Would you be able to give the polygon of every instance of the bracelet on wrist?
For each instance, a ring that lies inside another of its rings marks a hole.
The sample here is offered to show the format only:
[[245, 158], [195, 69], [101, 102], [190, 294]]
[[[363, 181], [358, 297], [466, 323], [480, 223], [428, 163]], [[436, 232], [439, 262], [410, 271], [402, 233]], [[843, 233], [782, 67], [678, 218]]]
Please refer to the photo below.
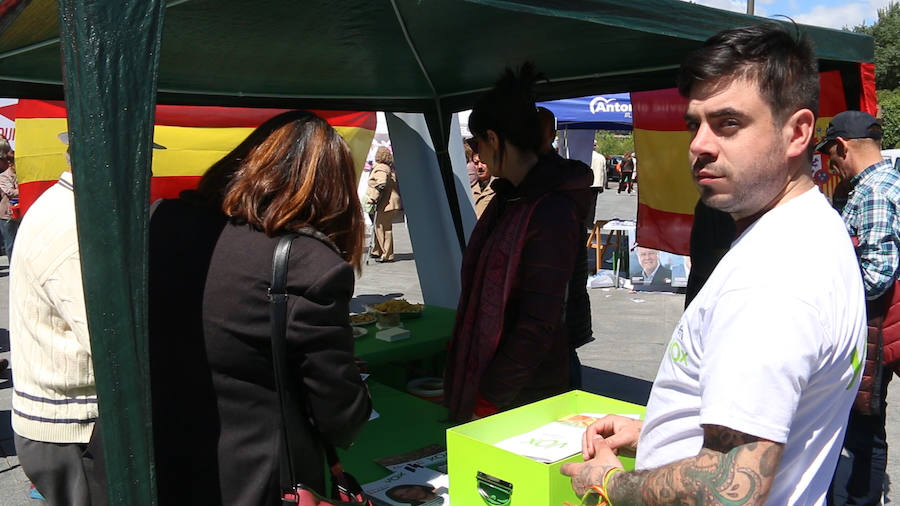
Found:
[[582, 498], [581, 506], [613, 506], [608, 490], [609, 484], [613, 475], [619, 472], [623, 472], [624, 468], [612, 467], [605, 472], [601, 480], [601, 485], [592, 485]]

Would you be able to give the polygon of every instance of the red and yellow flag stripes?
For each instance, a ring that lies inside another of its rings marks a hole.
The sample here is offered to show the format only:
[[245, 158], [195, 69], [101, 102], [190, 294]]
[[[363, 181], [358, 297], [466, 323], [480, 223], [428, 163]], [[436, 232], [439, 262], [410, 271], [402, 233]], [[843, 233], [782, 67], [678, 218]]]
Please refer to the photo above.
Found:
[[[223, 107], [171, 106], [157, 106], [154, 141], [167, 149], [153, 150], [151, 189], [151, 201], [160, 198], [174, 198], [183, 190], [195, 187], [203, 173], [214, 163], [240, 143], [260, 124], [285, 110]], [[16, 163], [20, 189], [20, 206], [24, 212], [43, 191], [55, 182], [67, 167], [64, 156], [66, 148], [58, 138], [58, 134], [67, 130], [65, 103], [33, 100], [20, 100], [16, 117], [17, 141]], [[362, 170], [376, 128], [376, 114], [372, 112], [330, 111], [314, 111], [336, 129], [350, 146], [358, 177]]]
[[699, 195], [692, 179], [688, 154], [690, 134], [686, 131], [684, 117], [688, 102], [674, 89], [654, 91], [632, 93], [634, 140], [638, 156], [638, 213], [637, 242], [646, 247], [684, 255], [688, 253], [690, 232], [693, 221], [693, 210]]
[[[685, 127], [684, 115], [688, 102], [674, 89], [654, 91], [632, 93], [634, 140], [638, 156], [638, 212], [637, 243], [646, 247], [684, 255], [689, 254], [690, 229], [693, 223], [693, 210], [700, 195], [692, 179], [688, 153], [690, 136]], [[820, 73], [820, 93], [819, 116], [816, 123], [815, 142], [823, 138], [828, 125], [834, 116], [847, 108], [842, 78], [839, 70]], [[828, 168], [826, 157], [814, 157], [813, 179], [823, 192], [830, 198], [840, 177]], [[871, 73], [868, 64], [860, 64], [862, 90], [861, 97], [864, 110], [873, 107], [874, 79], [866, 79], [866, 72]]]

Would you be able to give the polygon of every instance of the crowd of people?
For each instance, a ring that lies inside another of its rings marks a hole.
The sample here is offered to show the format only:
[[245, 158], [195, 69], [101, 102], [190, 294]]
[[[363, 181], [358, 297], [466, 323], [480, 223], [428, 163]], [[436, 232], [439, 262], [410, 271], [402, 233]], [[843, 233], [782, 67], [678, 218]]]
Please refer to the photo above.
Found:
[[[610, 415], [589, 426], [583, 438], [584, 462], [563, 465], [577, 494], [593, 494], [608, 504], [821, 504], [844, 494], [860, 504], [878, 504], [885, 476], [885, 393], [900, 354], [899, 303], [893, 297], [900, 264], [900, 184], [897, 173], [877, 156], [881, 126], [868, 114], [850, 111], [834, 117], [822, 142], [813, 147], [819, 91], [816, 63], [807, 38], [770, 24], [721, 31], [688, 56], [679, 73], [679, 91], [686, 100], [691, 172], [705, 207], [719, 215], [694, 227], [692, 258], [713, 266], [689, 281], [691, 298], [662, 360], [643, 421]], [[335, 130], [314, 113], [293, 110], [270, 119], [207, 171], [196, 189], [153, 204], [150, 217], [149, 346], [158, 504], [279, 504], [281, 409], [297, 411], [307, 421], [297, 439], [306, 464], [295, 471], [300, 482], [325, 495], [327, 446], [349, 446], [368, 419], [373, 406], [355, 359], [348, 307], [364, 257], [365, 211], [374, 216], [375, 242], [369, 254], [386, 263], [393, 260], [391, 225], [400, 205], [393, 156], [387, 148], [377, 150], [364, 203], [357, 198], [351, 150]], [[535, 107], [535, 83], [542, 77], [530, 63], [506, 71], [472, 108], [466, 152], [478, 220], [463, 254], [460, 297], [446, 361], [444, 401], [454, 422], [468, 422], [579, 387], [581, 369], [576, 349], [592, 339], [585, 242], [596, 196], [596, 174], [587, 164], [562, 158], [553, 148], [553, 114]], [[51, 504], [106, 504], [97, 399], [83, 298], [71, 171], [67, 171], [32, 206], [22, 223], [10, 272], [10, 329], [15, 380], [12, 421], [21, 467]], [[269, 288], [276, 245], [286, 234], [295, 234], [288, 258], [287, 366], [297, 394], [283, 403], [274, 385]], [[823, 153], [853, 188], [841, 218], [814, 185], [809, 170], [813, 148]], [[856, 456], [848, 483], [832, 478], [842, 447]], [[640, 252], [643, 275], [652, 280], [665, 275], [652, 251]], [[633, 156], [626, 152], [618, 191], [632, 192]], [[731, 240], [713, 249], [703, 237], [720, 237], [725, 215]], [[618, 456], [636, 454], [636, 470], [626, 472]], [[0, 221], [9, 199], [0, 173]]]

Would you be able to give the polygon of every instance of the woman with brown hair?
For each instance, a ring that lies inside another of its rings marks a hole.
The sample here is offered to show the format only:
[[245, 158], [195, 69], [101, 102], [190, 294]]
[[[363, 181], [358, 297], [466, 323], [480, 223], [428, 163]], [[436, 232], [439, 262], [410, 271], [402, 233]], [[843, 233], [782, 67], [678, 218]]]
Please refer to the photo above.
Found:
[[396, 215], [402, 208], [396, 175], [393, 165], [393, 156], [389, 148], [382, 146], [377, 149], [375, 157], [375, 164], [372, 168], [368, 182], [367, 199], [367, 204], [375, 210], [375, 242], [370, 256], [380, 258], [379, 262], [392, 262], [394, 258], [394, 251], [392, 233], [392, 224]]
[[301, 451], [308, 465], [297, 472], [302, 483], [323, 494], [325, 465], [321, 443], [348, 446], [370, 415], [370, 400], [353, 359], [353, 339], [348, 315], [354, 284], [354, 268], [359, 269], [364, 230], [360, 205], [355, 193], [354, 172], [349, 147], [331, 126], [312, 113], [297, 110], [270, 119], [206, 173], [196, 191], [184, 192], [181, 198], [154, 203], [150, 225], [150, 347], [156, 459], [160, 504], [280, 504], [279, 490], [280, 408], [274, 380], [270, 340], [270, 304], [266, 294], [271, 281], [273, 252], [279, 237], [289, 232], [301, 233], [294, 241], [288, 265], [287, 344], [289, 375], [295, 378], [302, 398], [293, 400], [293, 407], [315, 423], [303, 427]]

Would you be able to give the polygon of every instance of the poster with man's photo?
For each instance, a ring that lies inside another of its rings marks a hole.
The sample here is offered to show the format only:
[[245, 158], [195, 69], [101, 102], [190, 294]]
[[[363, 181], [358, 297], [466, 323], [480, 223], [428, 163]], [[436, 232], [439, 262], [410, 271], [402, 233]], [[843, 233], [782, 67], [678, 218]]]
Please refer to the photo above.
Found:
[[630, 280], [635, 291], [677, 292], [682, 294], [686, 286], [690, 268], [690, 257], [675, 255], [667, 252], [639, 246], [631, 247], [629, 259]]

